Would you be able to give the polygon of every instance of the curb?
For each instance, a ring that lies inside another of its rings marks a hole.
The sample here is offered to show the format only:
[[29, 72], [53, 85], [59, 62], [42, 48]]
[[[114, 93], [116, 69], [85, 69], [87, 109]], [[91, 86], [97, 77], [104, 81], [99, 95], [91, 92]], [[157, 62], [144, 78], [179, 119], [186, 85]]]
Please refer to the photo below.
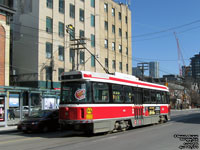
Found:
[[18, 131], [17, 127], [13, 126], [15, 127], [0, 127], [0, 134], [4, 134], [11, 133], [18, 132]]
[[14, 130], [10, 130], [0, 131], [0, 134], [2, 134], [15, 133], [19, 131], [16, 129], [12, 129]]

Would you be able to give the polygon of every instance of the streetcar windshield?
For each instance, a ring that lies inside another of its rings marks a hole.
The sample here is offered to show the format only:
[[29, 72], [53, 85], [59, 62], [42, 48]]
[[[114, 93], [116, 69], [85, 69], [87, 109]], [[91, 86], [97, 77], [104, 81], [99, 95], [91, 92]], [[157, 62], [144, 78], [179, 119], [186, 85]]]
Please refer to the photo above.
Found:
[[61, 95], [61, 99], [60, 104], [77, 103], [86, 103], [91, 102], [91, 92], [90, 83], [86, 82], [63, 82], [62, 85]]

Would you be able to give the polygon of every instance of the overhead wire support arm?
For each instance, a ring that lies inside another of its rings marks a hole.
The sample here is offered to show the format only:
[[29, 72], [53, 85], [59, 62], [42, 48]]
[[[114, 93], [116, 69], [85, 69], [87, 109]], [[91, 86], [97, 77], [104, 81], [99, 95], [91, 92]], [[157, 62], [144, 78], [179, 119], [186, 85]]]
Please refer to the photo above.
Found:
[[[75, 34], [74, 36], [70, 31], [74, 31], [74, 27], [70, 24], [66, 26], [66, 31], [70, 36], [74, 38], [74, 39], [70, 40], [73, 41], [74, 41], [78, 42], [70, 45], [76, 46], [79, 48], [74, 48], [74, 50], [84, 49], [88, 51], [86, 52], [89, 52], [91, 56], [93, 56], [95, 60], [96, 60], [106, 73], [110, 74], [107, 68], [105, 68], [102, 64], [96, 57], [85, 45], [86, 43], [81, 42], [81, 40], [85, 40], [87, 38], [75, 39]], [[83, 48], [80, 48], [77, 46], [81, 45]]]

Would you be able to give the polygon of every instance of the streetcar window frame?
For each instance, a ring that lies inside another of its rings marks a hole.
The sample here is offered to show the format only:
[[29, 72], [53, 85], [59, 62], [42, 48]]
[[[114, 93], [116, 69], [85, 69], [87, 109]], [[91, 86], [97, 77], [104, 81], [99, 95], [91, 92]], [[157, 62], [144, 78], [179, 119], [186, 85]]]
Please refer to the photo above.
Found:
[[143, 89], [143, 104], [151, 104], [151, 94], [149, 89]]
[[168, 102], [167, 101], [166, 92], [162, 92], [161, 95], [162, 100], [162, 104], [167, 104]]
[[123, 85], [117, 84], [112, 84], [111, 88], [112, 86], [112, 94], [111, 92], [112, 98], [112, 102], [115, 103], [124, 103], [124, 94], [122, 93], [124, 93], [123, 89]]
[[157, 92], [153, 90], [152, 89], [150, 95], [151, 99], [150, 97], [150, 103], [152, 104], [156, 104], [157, 102], [156, 96]]
[[[133, 87], [129, 86], [123, 86], [123, 89], [124, 93], [123, 91], [124, 95], [124, 103], [133, 103], [134, 102], [134, 98]], [[126, 90], [127, 87], [128, 90]]]
[[[108, 83], [96, 82], [92, 82], [92, 99], [93, 103], [110, 103], [110, 87]], [[106, 86], [107, 84], [107, 95], [103, 95], [101, 95], [105, 98], [101, 100], [97, 100], [95, 94], [95, 87], [94, 86], [99, 84], [100, 84], [101, 84]], [[107, 99], [106, 97], [107, 96]]]
[[157, 91], [156, 94], [156, 100], [157, 104], [162, 104], [163, 103], [162, 99], [162, 95], [160, 91]]

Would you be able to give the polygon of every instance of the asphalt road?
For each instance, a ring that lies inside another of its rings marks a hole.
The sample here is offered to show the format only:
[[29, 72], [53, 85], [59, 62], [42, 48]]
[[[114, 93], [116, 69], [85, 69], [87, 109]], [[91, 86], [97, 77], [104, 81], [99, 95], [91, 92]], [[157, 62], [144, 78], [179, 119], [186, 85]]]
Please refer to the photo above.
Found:
[[100, 134], [90, 137], [86, 136], [81, 133], [69, 131], [61, 132], [60, 131], [47, 133], [43, 134], [25, 134], [21, 132], [5, 134], [0, 134], [0, 150], [179, 150], [185, 141], [187, 146], [191, 146], [191, 141], [186, 142], [183, 138], [181, 142], [180, 136], [185, 137], [188, 139], [192, 137], [196, 140], [196, 144], [199, 144], [200, 132], [200, 110], [191, 110], [183, 111], [172, 111], [172, 115], [171, 120], [167, 123], [156, 125], [147, 126], [133, 129], [127, 131], [104, 135], [105, 134]]

